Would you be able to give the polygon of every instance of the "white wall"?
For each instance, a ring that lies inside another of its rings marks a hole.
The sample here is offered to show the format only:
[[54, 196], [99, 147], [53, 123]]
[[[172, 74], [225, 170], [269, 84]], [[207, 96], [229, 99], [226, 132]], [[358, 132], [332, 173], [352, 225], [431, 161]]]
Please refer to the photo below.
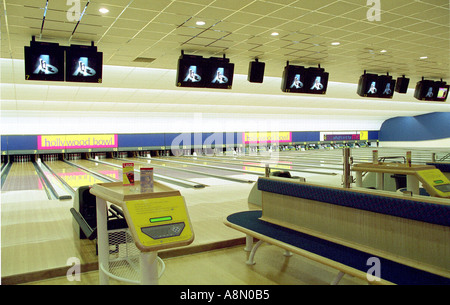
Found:
[[312, 115], [304, 116], [289, 115], [277, 116], [266, 115], [191, 113], [186, 114], [180, 113], [123, 113], [59, 112], [21, 111], [2, 111], [1, 122], [1, 133], [9, 135], [36, 134], [79, 134], [102, 133], [146, 133], [205, 132], [280, 131], [319, 131], [378, 130], [384, 120], [363, 118], [358, 119], [342, 116], [316, 116]]
[[400, 142], [388, 141], [380, 142], [380, 146], [383, 147], [388, 147], [403, 148], [401, 147], [409, 148], [413, 147], [415, 148], [438, 149], [447, 150], [447, 152], [450, 148], [450, 138], [445, 138], [447, 139], [432, 140], [424, 141], [404, 141]]
[[281, 77], [265, 77], [263, 84], [248, 83], [246, 75], [235, 75], [232, 90], [197, 89], [178, 88], [175, 84], [176, 71], [160, 69], [108, 66], [104, 66], [102, 84], [86, 84], [80, 83], [25, 81], [24, 76], [24, 67], [23, 60], [0, 59], [1, 127], [0, 133], [6, 135], [37, 134], [138, 133], [185, 132], [274, 131], [323, 131], [378, 130], [386, 119], [397, 116], [412, 116], [437, 111], [450, 111], [450, 103], [425, 103], [415, 100], [411, 88], [408, 94], [396, 94], [392, 100], [360, 98], [356, 93], [356, 85], [329, 81], [327, 95], [316, 96], [283, 93], [280, 88]]

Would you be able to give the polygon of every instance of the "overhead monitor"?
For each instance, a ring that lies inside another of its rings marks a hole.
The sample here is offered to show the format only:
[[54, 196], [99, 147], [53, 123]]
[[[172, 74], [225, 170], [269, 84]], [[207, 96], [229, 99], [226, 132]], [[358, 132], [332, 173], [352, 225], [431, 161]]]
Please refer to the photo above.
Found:
[[102, 52], [97, 52], [97, 48], [95, 46], [91, 46], [71, 45], [66, 52], [66, 81], [71, 82], [81, 82], [102, 83], [103, 54]]
[[191, 55], [183, 55], [178, 59], [177, 77], [177, 81], [176, 85], [179, 87], [204, 87], [205, 79], [205, 63], [203, 57], [199, 56]]
[[434, 81], [430, 80], [420, 80], [416, 85], [414, 96], [415, 98], [419, 100], [434, 101], [436, 98], [438, 93], [438, 89]]
[[27, 80], [56, 81], [64, 81], [64, 48], [60, 47], [58, 43], [51, 43], [31, 41], [29, 46], [24, 46], [25, 76], [26, 81]]
[[396, 80], [391, 77], [392, 76], [384, 75], [380, 75], [378, 78], [378, 97], [383, 98], [392, 98], [393, 96], [396, 83]]
[[438, 83], [437, 90], [436, 101], [445, 102], [447, 98], [449, 93], [450, 85], [446, 85], [445, 83]]
[[378, 97], [379, 91], [381, 89], [379, 85], [378, 76], [377, 74], [364, 73], [366, 74], [361, 75], [358, 84], [357, 90], [357, 94], [363, 97]]
[[325, 94], [327, 89], [329, 74], [329, 73], [324, 71], [324, 69], [320, 68], [311, 68], [311, 67], [307, 69], [307, 74], [305, 79], [306, 87], [306, 91], [307, 93], [316, 94]]
[[207, 60], [205, 65], [206, 70], [205, 87], [209, 88], [230, 89], [232, 88], [233, 79], [234, 75], [234, 64], [229, 62], [229, 59], [223, 58], [216, 58], [212, 57]]
[[299, 93], [305, 93], [308, 91], [307, 72], [306, 68], [303, 66], [289, 65], [289, 64], [285, 66], [283, 73], [282, 78], [281, 90], [284, 92]]

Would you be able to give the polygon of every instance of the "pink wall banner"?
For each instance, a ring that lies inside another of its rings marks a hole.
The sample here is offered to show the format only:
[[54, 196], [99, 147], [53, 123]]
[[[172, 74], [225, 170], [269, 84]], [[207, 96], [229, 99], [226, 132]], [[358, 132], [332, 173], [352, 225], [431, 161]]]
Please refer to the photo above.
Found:
[[38, 149], [41, 150], [66, 149], [78, 149], [101, 148], [118, 148], [118, 138], [117, 134], [111, 134], [107, 135], [103, 134], [97, 135], [40, 135], [37, 137], [38, 143]]
[[243, 133], [243, 143], [245, 144], [264, 143], [287, 143], [292, 142], [292, 132], [247, 132]]

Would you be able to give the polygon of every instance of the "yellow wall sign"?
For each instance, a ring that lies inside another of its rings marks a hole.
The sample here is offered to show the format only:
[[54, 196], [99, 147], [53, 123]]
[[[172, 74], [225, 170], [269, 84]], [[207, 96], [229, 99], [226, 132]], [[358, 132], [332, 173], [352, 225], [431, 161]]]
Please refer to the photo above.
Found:
[[360, 140], [368, 140], [368, 131], [360, 131]]
[[92, 135], [38, 135], [38, 150], [63, 149], [77, 149], [100, 148], [118, 148], [118, 138], [117, 134], [96, 134]]
[[158, 246], [171, 243], [192, 242], [194, 235], [192, 231], [184, 200], [182, 196], [173, 196], [169, 197], [155, 198], [127, 201], [126, 206], [127, 211], [140, 244], [146, 247]]
[[292, 132], [246, 132], [244, 133], [243, 134], [243, 143], [245, 144], [258, 143], [272, 143], [276, 142], [281, 143], [287, 143], [292, 142]]

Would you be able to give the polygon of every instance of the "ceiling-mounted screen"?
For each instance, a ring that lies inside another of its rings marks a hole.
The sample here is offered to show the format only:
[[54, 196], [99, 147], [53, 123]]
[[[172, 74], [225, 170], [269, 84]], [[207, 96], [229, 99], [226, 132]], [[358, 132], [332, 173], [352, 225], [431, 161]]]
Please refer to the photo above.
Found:
[[178, 61], [176, 85], [180, 87], [215, 88], [224, 89], [231, 89], [234, 75], [234, 64], [229, 62], [229, 59], [225, 58], [218, 58], [212, 57], [208, 59], [204, 58], [201, 56], [182, 54]]
[[441, 85], [437, 87], [439, 88], [438, 89], [437, 94], [436, 101], [445, 102], [448, 96], [450, 88], [450, 85]]
[[199, 56], [187, 55], [183, 55], [178, 59], [177, 77], [177, 81], [176, 85], [179, 87], [204, 87], [205, 75], [204, 77], [205, 70], [205, 66], [203, 57]]
[[283, 70], [281, 89], [283, 92], [296, 93], [321, 94], [325, 94], [327, 89], [328, 83], [329, 73], [322, 68], [311, 67], [307, 68], [303, 66], [290, 65], [288, 63]]
[[24, 46], [25, 72], [25, 79], [28, 80], [57, 81], [64, 81], [64, 48], [59, 46], [57, 43], [48, 43], [31, 41], [29, 46]]
[[229, 62], [229, 59], [223, 58], [211, 58], [204, 62], [206, 63], [205, 68], [207, 72], [204, 74], [206, 75], [205, 82], [205, 87], [209, 88], [230, 89], [232, 88], [233, 79], [234, 75], [234, 64]]
[[378, 97], [379, 92], [380, 88], [378, 80], [378, 75], [374, 74], [366, 73], [362, 75], [361, 74], [358, 84], [357, 90], [357, 94], [363, 97]]
[[318, 68], [308, 68], [307, 71], [307, 75], [305, 79], [306, 87], [306, 91], [307, 93], [316, 94], [325, 94], [327, 89], [329, 74], [329, 73], [324, 71], [324, 69]]
[[66, 51], [66, 81], [71, 82], [81, 82], [102, 83], [103, 54], [102, 52], [97, 52], [97, 48], [93, 46], [87, 46], [71, 45]]
[[439, 87], [438, 89], [434, 81], [430, 80], [420, 80], [416, 85], [415, 91], [414, 93], [414, 97], [419, 100], [434, 101], [436, 98], [438, 93]]
[[397, 81], [390, 76], [386, 75], [380, 75], [378, 78], [378, 97], [383, 98], [392, 98], [394, 93], [396, 82]]
[[282, 78], [281, 90], [284, 92], [299, 93], [306, 93], [308, 90], [307, 74], [306, 70], [304, 66], [288, 65], [285, 66], [283, 73]]

